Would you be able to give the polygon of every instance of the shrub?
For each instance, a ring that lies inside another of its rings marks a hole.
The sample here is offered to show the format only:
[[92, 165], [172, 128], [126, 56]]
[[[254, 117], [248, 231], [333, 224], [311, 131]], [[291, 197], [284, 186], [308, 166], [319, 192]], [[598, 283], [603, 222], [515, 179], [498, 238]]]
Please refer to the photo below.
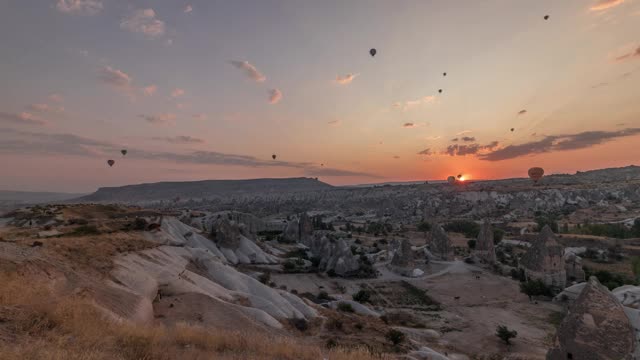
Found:
[[429, 232], [431, 229], [431, 224], [427, 222], [421, 221], [417, 226], [417, 230], [423, 232]]
[[334, 269], [331, 269], [327, 271], [327, 275], [330, 277], [336, 277], [337, 275], [337, 274]]
[[303, 318], [292, 318], [294, 319], [289, 319], [289, 323], [293, 326], [300, 331], [304, 332], [305, 331], [308, 329], [308, 321]]
[[520, 289], [522, 293], [526, 294], [531, 301], [532, 296], [552, 296], [552, 290], [548, 287], [546, 285], [543, 281], [539, 279], [531, 280], [524, 282], [520, 283]]
[[270, 272], [266, 272], [264, 273], [263, 273], [258, 276], [258, 280], [262, 283], [264, 284], [268, 284], [270, 282], [271, 278], [271, 274]]
[[475, 240], [472, 239], [467, 241], [467, 246], [468, 244], [469, 249], [475, 249], [476, 245], [476, 240]]
[[334, 299], [325, 291], [320, 291], [317, 296], [317, 299], [319, 300], [323, 300], [330, 301]]
[[337, 309], [338, 311], [347, 312], [353, 313], [354, 311], [353, 306], [349, 303], [341, 302], [339, 303], [338, 304]]
[[371, 295], [369, 291], [362, 289], [360, 290], [352, 296], [353, 300], [361, 303], [365, 303], [369, 301]]
[[395, 329], [391, 329], [385, 334], [385, 338], [391, 342], [394, 346], [396, 346], [405, 341], [405, 334], [400, 331]]
[[496, 336], [500, 338], [501, 340], [505, 342], [506, 345], [511, 345], [510, 341], [511, 339], [516, 337], [517, 335], [517, 331], [513, 330], [509, 330], [509, 328], [503, 325], [499, 325], [496, 330]]
[[325, 345], [326, 347], [330, 349], [334, 348], [338, 345], [337, 341], [333, 338], [329, 338], [331, 339], [328, 339]]
[[295, 271], [297, 267], [295, 263], [292, 261], [288, 260], [284, 262], [283, 267], [284, 271], [286, 272], [290, 272]]
[[541, 231], [544, 227], [544, 226], [548, 225], [554, 233], [558, 233], [558, 228], [557, 217], [553, 214], [550, 214], [546, 215], [536, 216], [535, 220], [537, 224], [537, 231]]
[[494, 244], [498, 244], [503, 239], [505, 232], [504, 230], [496, 228], [495, 230], [494, 228], [493, 239]]
[[445, 224], [444, 229], [448, 232], [455, 232], [464, 234], [467, 238], [476, 238], [478, 235], [480, 230], [480, 226], [476, 223], [472, 221], [464, 220], [458, 220]]

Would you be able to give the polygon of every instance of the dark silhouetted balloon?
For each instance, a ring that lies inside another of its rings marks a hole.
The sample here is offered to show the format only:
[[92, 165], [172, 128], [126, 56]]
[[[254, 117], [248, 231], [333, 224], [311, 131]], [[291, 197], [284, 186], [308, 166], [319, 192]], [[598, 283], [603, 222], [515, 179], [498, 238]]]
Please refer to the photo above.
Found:
[[456, 182], [456, 177], [454, 176], [450, 176], [447, 178], [447, 182], [450, 184], [455, 184]]
[[369, 52], [372, 57], [374, 57], [376, 55], [377, 51], [375, 48], [371, 48]]
[[459, 179], [462, 178], [462, 174], [460, 174], [456, 177]]
[[126, 149], [122, 149], [121, 152], [124, 157], [126, 155], [128, 151]]
[[549, 15], [545, 15], [544, 18], [546, 20], [550, 19], [549, 18]]
[[441, 93], [444, 91], [441, 89], [439, 89], [438, 92]]
[[273, 154], [272, 157], [273, 160], [275, 160], [277, 156], [275, 155], [277, 154]]
[[111, 168], [115, 163], [115, 161], [110, 159], [110, 160], [107, 161], [107, 163]]
[[444, 71], [443, 76], [447, 76], [447, 73], [445, 72]]
[[322, 167], [325, 165], [322, 163], [321, 166]]
[[528, 176], [536, 183], [543, 177], [544, 173], [544, 169], [539, 167], [533, 167], [528, 170]]
[[510, 131], [513, 132], [514, 132], [515, 128], [511, 128]]

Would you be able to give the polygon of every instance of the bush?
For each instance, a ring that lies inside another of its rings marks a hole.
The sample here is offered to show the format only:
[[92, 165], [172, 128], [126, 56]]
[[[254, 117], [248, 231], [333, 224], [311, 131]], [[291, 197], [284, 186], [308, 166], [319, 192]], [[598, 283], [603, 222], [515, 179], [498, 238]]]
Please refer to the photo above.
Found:
[[417, 230], [423, 232], [429, 232], [431, 229], [431, 224], [423, 221], [417, 225]]
[[337, 341], [333, 338], [329, 338], [331, 339], [328, 339], [325, 345], [326, 347], [330, 349], [334, 348], [338, 345]]
[[325, 291], [320, 291], [317, 296], [317, 299], [320, 300], [330, 301], [335, 300]]
[[471, 239], [473, 240], [467, 240], [467, 244], [469, 248], [470, 249], [475, 249], [476, 245], [476, 240]]
[[553, 214], [550, 214], [546, 215], [536, 216], [535, 220], [537, 224], [537, 232], [541, 231], [544, 227], [544, 226], [548, 225], [554, 233], [558, 233], [558, 228], [557, 217]]
[[513, 330], [509, 330], [508, 327], [507, 327], [503, 325], [499, 325], [496, 330], [496, 336], [500, 338], [501, 340], [505, 342], [506, 345], [511, 345], [510, 341], [511, 339], [516, 337], [517, 335], [517, 331]]
[[495, 230], [494, 228], [493, 239], [494, 244], [498, 244], [503, 239], [505, 232], [504, 230], [496, 228]]
[[467, 238], [477, 238], [480, 230], [480, 226], [476, 223], [472, 221], [464, 220], [458, 220], [445, 224], [444, 229], [448, 232], [455, 232], [464, 234]]
[[355, 312], [352, 305], [350, 303], [340, 302], [339, 304], [338, 302], [337, 310], [340, 311], [344, 312], [348, 312], [352, 313]]
[[602, 270], [594, 271], [588, 267], [584, 267], [585, 275], [587, 279], [591, 276], [595, 276], [599, 281], [602, 284], [611, 290], [624, 285], [635, 285], [638, 283], [636, 281], [623, 274], [608, 272], [610, 271]]
[[371, 295], [369, 291], [362, 289], [360, 290], [352, 296], [353, 300], [358, 302], [361, 303], [365, 303], [369, 301]]
[[395, 329], [391, 329], [385, 334], [385, 338], [391, 342], [394, 346], [396, 346], [405, 341], [405, 334], [400, 331]]
[[543, 281], [539, 279], [531, 280], [524, 282], [520, 283], [520, 289], [522, 293], [526, 294], [531, 301], [532, 296], [552, 296], [552, 290], [545, 285]]
[[302, 318], [292, 318], [294, 319], [289, 319], [289, 323], [293, 326], [300, 331], [304, 332], [305, 331], [308, 329], [308, 321]]
[[266, 272], [264, 273], [263, 273], [258, 276], [258, 280], [262, 283], [264, 284], [268, 284], [270, 282], [271, 278], [271, 273], [267, 272]]
[[337, 275], [337, 274], [334, 269], [331, 269], [327, 271], [327, 275], [330, 277], [336, 277]]
[[283, 268], [285, 272], [291, 272], [295, 271], [297, 267], [295, 263], [292, 261], [288, 260], [284, 262], [283, 267]]

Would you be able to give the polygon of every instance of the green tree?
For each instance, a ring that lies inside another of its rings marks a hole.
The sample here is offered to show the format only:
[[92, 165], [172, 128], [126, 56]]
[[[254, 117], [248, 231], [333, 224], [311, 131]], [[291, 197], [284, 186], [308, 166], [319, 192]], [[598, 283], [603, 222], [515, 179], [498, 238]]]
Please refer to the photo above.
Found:
[[513, 330], [510, 330], [507, 326], [501, 325], [499, 325], [496, 330], [496, 336], [505, 342], [506, 346], [511, 344], [510, 340], [517, 337], [517, 331]]
[[551, 296], [551, 289], [546, 286], [543, 281], [539, 279], [529, 280], [525, 282], [520, 283], [520, 288], [521, 292], [527, 295], [531, 301], [533, 296]]

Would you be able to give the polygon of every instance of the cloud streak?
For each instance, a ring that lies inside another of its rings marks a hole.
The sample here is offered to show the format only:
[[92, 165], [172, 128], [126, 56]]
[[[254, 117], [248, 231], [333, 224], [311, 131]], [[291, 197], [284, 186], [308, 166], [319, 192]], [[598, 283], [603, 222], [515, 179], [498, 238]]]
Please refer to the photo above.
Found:
[[453, 145], [449, 145], [443, 153], [452, 156], [458, 156], [475, 155], [480, 153], [484, 151], [491, 150], [498, 146], [498, 142], [494, 141], [486, 145], [475, 144], [463, 145], [459, 145], [457, 144]]
[[103, 5], [101, 1], [97, 0], [59, 0], [56, 4], [56, 9], [62, 13], [80, 15], [84, 15], [89, 16], [94, 15], [98, 13], [103, 9]]
[[247, 61], [234, 61], [229, 62], [235, 67], [244, 71], [245, 75], [256, 82], [263, 82], [267, 79], [263, 74], [259, 72], [255, 66], [251, 64]]
[[628, 52], [615, 58], [616, 61], [623, 61], [628, 60], [634, 58], [640, 58], [640, 46], [638, 46], [635, 50]]
[[[23, 131], [5, 128], [0, 128], [0, 152], [15, 154], [60, 155], [86, 156], [94, 158], [108, 156], [119, 153], [123, 146], [118, 144], [93, 139], [72, 134], [52, 134]], [[368, 173], [323, 167], [319, 168], [313, 163], [279, 161], [274, 161], [270, 159], [261, 159], [247, 155], [229, 154], [211, 151], [196, 151], [181, 153], [148, 151], [129, 147], [127, 158], [160, 161], [170, 161], [182, 164], [239, 166], [252, 168], [283, 167], [303, 170], [307, 176], [320, 176], [337, 177], [346, 176], [375, 178], [379, 176]]]
[[202, 139], [196, 138], [189, 136], [175, 136], [173, 137], [154, 137], [151, 139], [158, 141], [162, 141], [174, 144], [198, 144], [206, 142]]
[[497, 161], [512, 159], [519, 157], [559, 151], [575, 150], [588, 148], [614, 140], [618, 138], [640, 135], [640, 128], [628, 128], [617, 131], [589, 131], [576, 134], [548, 136], [540, 140], [517, 145], [511, 145], [479, 156], [480, 160]]
[[175, 118], [176, 120], [176, 115], [171, 113], [160, 113], [162, 114], [152, 115], [145, 115], [143, 114], [138, 116], [149, 122], [155, 125], [173, 125]]
[[617, 6], [622, 4], [625, 0], [599, 0], [593, 5], [588, 9], [591, 11], [601, 11], [609, 9]]
[[429, 156], [433, 154], [430, 149], [431, 148], [426, 148], [428, 149], [425, 149], [417, 153], [417, 155], [422, 155]]
[[336, 77], [335, 82], [341, 85], [346, 85], [351, 83], [359, 74], [354, 74], [350, 73], [343, 76], [339, 75]]
[[0, 112], [0, 122], [21, 125], [38, 125], [40, 126], [48, 124], [46, 121], [28, 112], [14, 113]]

